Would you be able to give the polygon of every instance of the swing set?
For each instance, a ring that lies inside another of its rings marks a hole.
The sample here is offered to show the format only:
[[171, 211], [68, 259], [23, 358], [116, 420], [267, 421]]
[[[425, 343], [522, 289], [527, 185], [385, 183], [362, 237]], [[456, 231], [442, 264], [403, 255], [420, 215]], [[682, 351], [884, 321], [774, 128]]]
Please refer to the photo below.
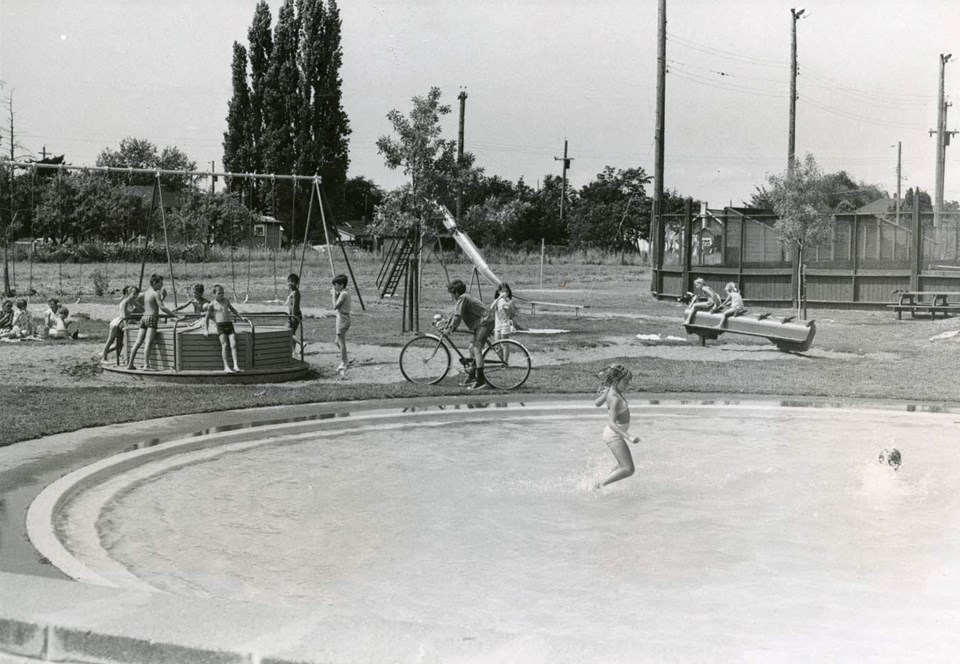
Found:
[[[305, 377], [311, 368], [303, 359], [303, 326], [299, 327], [299, 358], [294, 353], [295, 345], [287, 311], [247, 313], [236, 324], [237, 349], [241, 372], [222, 372], [220, 343], [217, 337], [204, 335], [197, 316], [171, 317], [163, 316], [154, 337], [150, 362], [154, 370], [125, 369], [128, 364], [144, 365], [141, 349], [136, 358], [120, 357], [124, 350], [128, 355], [139, 330], [135, 324], [128, 324], [123, 334], [125, 343], [118, 345], [115, 363], [104, 363], [105, 376], [184, 382], [255, 383], [295, 380]], [[81, 167], [0, 161], [3, 166], [33, 169], [34, 179], [39, 168], [57, 168], [58, 188], [66, 171], [126, 173], [129, 179], [135, 172], [155, 176], [142, 252], [138, 285], [142, 291], [150, 241], [153, 236], [154, 219], [158, 216], [162, 230], [174, 308], [178, 306], [176, 281], [170, 245], [162, 175], [237, 178], [241, 183], [241, 202], [245, 183], [248, 206], [253, 199], [252, 188], [257, 181], [268, 180], [272, 183], [273, 205], [276, 212], [276, 183], [279, 179], [292, 181], [291, 214], [295, 216], [297, 185], [302, 181], [310, 183], [310, 198], [298, 271], [302, 281], [306, 264], [306, 252], [316, 198], [327, 246], [331, 246], [320, 176], [185, 171], [107, 167]], [[248, 229], [246, 291], [241, 304], [250, 300], [253, 234], [253, 227]], [[361, 307], [365, 308], [344, 243], [337, 232], [336, 240], [341, 250]], [[265, 303], [279, 303], [276, 253], [271, 249], [275, 297]], [[235, 243], [231, 234], [231, 276], [236, 294]], [[332, 279], [336, 274], [331, 252], [327, 252]], [[60, 231], [62, 236], [63, 209], [60, 196]], [[140, 318], [131, 316], [126, 323], [136, 323]], [[59, 267], [61, 291], [62, 287], [62, 257]], [[31, 290], [33, 272], [31, 247]]]

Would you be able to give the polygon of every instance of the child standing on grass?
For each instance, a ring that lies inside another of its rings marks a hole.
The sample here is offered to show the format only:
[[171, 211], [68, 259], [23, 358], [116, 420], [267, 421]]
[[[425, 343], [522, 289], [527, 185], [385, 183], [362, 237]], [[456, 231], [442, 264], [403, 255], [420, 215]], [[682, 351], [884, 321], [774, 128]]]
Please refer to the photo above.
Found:
[[[299, 275], [291, 273], [286, 280], [290, 291], [285, 303], [288, 308], [289, 323], [295, 346], [301, 345], [301, 342], [297, 335], [298, 330], [302, 324], [301, 295], [299, 288], [300, 281]], [[304, 350], [301, 346], [301, 352]]]
[[119, 303], [118, 308], [118, 316], [111, 320], [109, 325], [108, 338], [104, 346], [102, 353], [102, 361], [106, 361], [109, 353], [115, 349], [119, 351], [123, 344], [122, 335], [125, 326], [124, 321], [127, 317], [131, 316], [137, 298], [139, 294], [139, 289], [135, 286], [131, 285], [123, 288], [123, 297]]
[[352, 307], [350, 294], [346, 289], [349, 279], [343, 274], [339, 274], [332, 280], [333, 288], [331, 292], [333, 300], [333, 308], [336, 313], [336, 343], [340, 351], [341, 361], [337, 369], [341, 379], [346, 379], [346, 373], [349, 366], [346, 338], [346, 334], [351, 325], [351, 315]]
[[[224, 288], [217, 283], [213, 288], [213, 301], [207, 306], [204, 322], [206, 336], [210, 335], [209, 322], [212, 317], [216, 324], [217, 331], [221, 345], [223, 363], [225, 373], [240, 372], [238, 361], [236, 336], [234, 326], [231, 318], [231, 314], [237, 317], [242, 316], [224, 296]], [[232, 352], [233, 368], [227, 363]]]
[[[516, 330], [513, 320], [516, 312], [516, 307], [513, 301], [511, 287], [505, 282], [500, 284], [495, 292], [495, 299], [491, 306], [495, 316], [494, 335], [496, 341], [509, 338]], [[505, 363], [509, 358], [509, 346], [504, 348], [503, 358]]]
[[627, 444], [628, 441], [635, 444], [640, 442], [640, 438], [629, 434], [630, 414], [629, 403], [624, 395], [628, 388], [633, 376], [632, 372], [621, 364], [613, 364], [599, 373], [601, 382], [595, 402], [596, 407], [606, 404], [608, 411], [608, 422], [603, 431], [602, 438], [616, 458], [618, 464], [605, 480], [596, 484], [594, 488], [598, 489], [632, 475], [635, 470], [633, 459]]

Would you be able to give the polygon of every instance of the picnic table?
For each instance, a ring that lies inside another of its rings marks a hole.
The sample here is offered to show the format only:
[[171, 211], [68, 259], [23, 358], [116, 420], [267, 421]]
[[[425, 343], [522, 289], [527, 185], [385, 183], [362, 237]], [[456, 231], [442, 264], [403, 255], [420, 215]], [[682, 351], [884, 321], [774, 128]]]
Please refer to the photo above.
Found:
[[950, 302], [950, 298], [960, 298], [960, 292], [932, 291], [910, 291], [896, 290], [892, 292], [899, 297], [897, 303], [886, 305], [897, 313], [897, 318], [901, 320], [903, 311], [910, 311], [911, 317], [915, 317], [917, 312], [929, 313], [933, 320], [939, 312], [945, 317], [952, 312], [960, 311], [960, 302]]

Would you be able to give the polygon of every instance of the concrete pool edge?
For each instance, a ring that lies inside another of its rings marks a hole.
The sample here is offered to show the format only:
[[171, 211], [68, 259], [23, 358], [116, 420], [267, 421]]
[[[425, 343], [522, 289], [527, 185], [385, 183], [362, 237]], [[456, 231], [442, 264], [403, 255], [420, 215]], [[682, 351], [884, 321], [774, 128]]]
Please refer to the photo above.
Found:
[[[18, 597], [17, 607], [11, 602], [0, 602], [0, 660], [6, 654], [48, 661], [169, 661], [174, 653], [180, 661], [297, 662], [315, 661], [323, 650], [322, 617], [271, 605], [166, 595], [152, 591], [106, 588], [18, 574], [0, 573], [0, 598]], [[774, 398], [763, 396], [744, 398], [701, 394], [635, 395], [634, 404], [648, 403], [726, 406], [744, 404], [792, 407], [877, 409], [898, 412], [929, 412], [953, 414], [960, 412], [955, 406], [825, 398]], [[411, 402], [379, 401], [356, 403], [315, 404], [297, 408], [303, 413], [320, 410], [330, 412], [378, 410], [399, 411]], [[528, 403], [570, 401], [583, 406], [584, 395], [539, 395], [504, 401]], [[226, 418], [217, 425], [248, 421], [251, 415], [269, 416], [275, 408], [231, 412], [237, 421]], [[198, 431], [195, 424], [164, 430], [163, 436], [188, 436]], [[425, 399], [413, 407], [435, 407], [439, 400]], [[137, 423], [149, 436], [159, 432], [157, 427]], [[470, 401], [474, 405], [499, 402], [488, 397]], [[454, 399], [444, 403], [467, 404], [464, 399]], [[88, 430], [93, 437], [98, 430]]]

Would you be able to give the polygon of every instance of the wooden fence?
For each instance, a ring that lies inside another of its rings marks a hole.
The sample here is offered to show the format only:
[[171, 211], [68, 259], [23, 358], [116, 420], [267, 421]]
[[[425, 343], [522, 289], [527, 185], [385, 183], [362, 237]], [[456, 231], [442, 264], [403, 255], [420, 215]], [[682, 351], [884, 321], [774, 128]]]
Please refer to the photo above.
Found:
[[[960, 293], [960, 212], [935, 214], [915, 209], [883, 215], [861, 214], [835, 214], [830, 237], [818, 246], [805, 249], [803, 260], [806, 305], [833, 308], [858, 307], [877, 308], [895, 301], [894, 290], [945, 290]], [[693, 279], [701, 277], [718, 292], [730, 281], [737, 283], [746, 301], [766, 306], [789, 306], [795, 303], [799, 280], [795, 248], [782, 241], [776, 228], [777, 217], [770, 212], [730, 207], [719, 210], [703, 210], [696, 216], [689, 205], [683, 215], [662, 215], [653, 227], [651, 292], [658, 298], [674, 298], [692, 289]]]

